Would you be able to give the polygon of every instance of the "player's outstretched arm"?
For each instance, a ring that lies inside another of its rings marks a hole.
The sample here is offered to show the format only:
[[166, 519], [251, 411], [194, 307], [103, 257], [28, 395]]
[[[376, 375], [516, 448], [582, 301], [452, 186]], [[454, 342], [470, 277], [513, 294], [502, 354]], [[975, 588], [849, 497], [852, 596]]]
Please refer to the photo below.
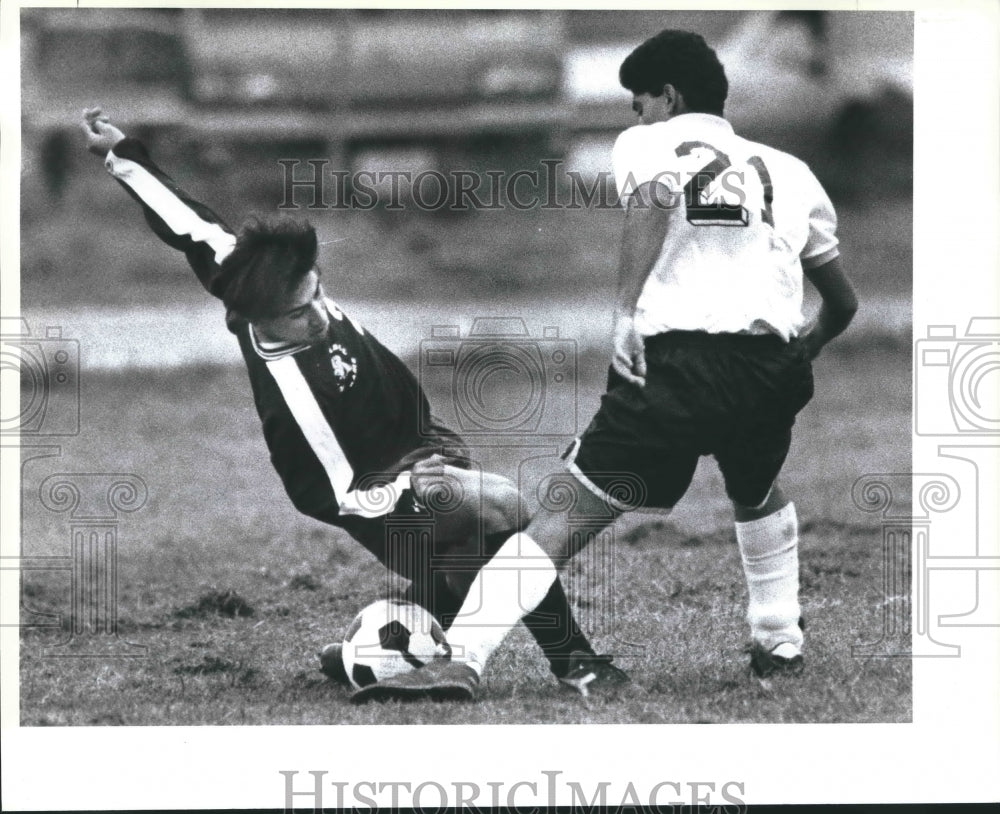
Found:
[[843, 271], [838, 257], [820, 266], [805, 271], [805, 275], [817, 289], [823, 299], [820, 311], [815, 321], [801, 336], [801, 341], [805, 343], [811, 358], [816, 358], [825, 345], [845, 330], [851, 322], [858, 308], [858, 300], [852, 284]]
[[231, 230], [207, 207], [191, 198], [166, 174], [153, 161], [144, 145], [136, 139], [128, 137], [112, 123], [99, 106], [83, 111], [82, 126], [86, 138], [88, 150], [102, 157], [107, 170], [142, 208], [147, 222], [157, 236], [171, 247], [183, 252], [204, 287], [213, 295], [222, 296], [219, 287], [221, 263], [232, 252], [236, 239]]

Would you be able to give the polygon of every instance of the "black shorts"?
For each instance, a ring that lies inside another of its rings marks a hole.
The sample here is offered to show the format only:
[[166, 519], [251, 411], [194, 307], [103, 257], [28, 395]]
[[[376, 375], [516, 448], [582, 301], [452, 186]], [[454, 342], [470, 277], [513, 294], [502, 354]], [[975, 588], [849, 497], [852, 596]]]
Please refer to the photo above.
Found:
[[[413, 581], [422, 581], [432, 569], [453, 548], [455, 541], [438, 539], [434, 533], [436, 526], [433, 510], [421, 504], [410, 487], [400, 493], [391, 510], [387, 514], [374, 517], [344, 516], [338, 518], [338, 523], [390, 570]], [[447, 464], [462, 469], [469, 469], [472, 465], [468, 447], [461, 436], [432, 417], [432, 432], [426, 435], [422, 444], [408, 453], [383, 473], [380, 479], [390, 483], [393, 476], [411, 469], [413, 465], [436, 454], [443, 456]]]
[[801, 342], [784, 343], [781, 337], [673, 331], [646, 339], [647, 378], [643, 388], [627, 382], [611, 368], [607, 391], [591, 424], [564, 456], [571, 472], [588, 488], [620, 510], [674, 507], [689, 487], [700, 456], [711, 455], [717, 459], [730, 500], [747, 507], [764, 503], [788, 453], [795, 416], [813, 396], [812, 367]]
[[405, 489], [396, 501], [395, 508], [388, 514], [375, 517], [344, 516], [341, 525], [388, 569], [410, 580], [419, 579], [429, 570], [434, 560], [442, 557], [447, 549], [447, 543], [436, 539], [434, 516], [417, 502], [412, 489]]
[[[410, 489], [405, 489], [397, 501], [395, 509], [387, 515], [371, 518], [353, 516], [345, 517], [342, 526], [389, 570], [421, 586], [430, 586], [433, 572], [458, 571], [476, 573], [508, 538], [519, 530], [515, 527], [486, 535], [481, 539], [464, 540], [446, 539], [436, 533], [438, 527], [434, 512], [421, 504]], [[470, 537], [476, 531], [470, 530]]]

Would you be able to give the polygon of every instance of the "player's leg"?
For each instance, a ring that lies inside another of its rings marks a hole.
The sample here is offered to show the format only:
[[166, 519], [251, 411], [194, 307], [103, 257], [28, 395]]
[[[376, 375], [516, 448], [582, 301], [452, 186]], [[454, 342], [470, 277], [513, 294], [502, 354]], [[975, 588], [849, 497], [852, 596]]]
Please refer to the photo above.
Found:
[[761, 679], [774, 672], [801, 669], [803, 638], [799, 590], [798, 523], [795, 508], [776, 483], [788, 452], [796, 413], [808, 402], [812, 394], [811, 366], [794, 345], [761, 350], [751, 341], [740, 368], [750, 371], [743, 392], [749, 406], [744, 425], [736, 427], [714, 451], [734, 510], [737, 539], [748, 589], [748, 619], [752, 641], [751, 669]]
[[[427, 531], [423, 523], [407, 528], [406, 517], [419, 517], [411, 490], [406, 490], [397, 502], [392, 525], [388, 524], [386, 516], [370, 518], [355, 516], [340, 517], [339, 526], [359, 543], [381, 563], [390, 571], [409, 580], [410, 584], [402, 597], [431, 610], [428, 598], [435, 595], [429, 580], [422, 577], [431, 571], [427, 563], [432, 555], [432, 549], [423, 532]], [[327, 643], [319, 652], [320, 669], [329, 679], [346, 686], [350, 685], [342, 656], [342, 642]], [[399, 593], [387, 582], [380, 598]], [[420, 596], [413, 596], [415, 585]], [[445, 591], [441, 590], [440, 595], [445, 600]]]
[[425, 570], [413, 577], [405, 598], [428, 608], [447, 632], [457, 614], [476, 573], [499, 546], [494, 533], [498, 528], [512, 530], [527, 522], [527, 515], [515, 486], [509, 479], [474, 469], [453, 466], [442, 456], [435, 454], [411, 463], [413, 495], [421, 510], [421, 521], [427, 524], [434, 543]]
[[[400, 500], [391, 525], [395, 538], [404, 544], [423, 538], [421, 551], [397, 551], [393, 541], [388, 539], [389, 529], [383, 519], [353, 519], [346, 523], [349, 532], [390, 569], [411, 581], [403, 597], [427, 608], [447, 630], [459, 613], [477, 573], [528, 515], [512, 482], [497, 475], [447, 466], [414, 480], [414, 497], [419, 496], [420, 511], [406, 499]], [[581, 656], [594, 656], [593, 649], [577, 623], [560, 579], [555, 580], [540, 602], [523, 620], [548, 660], [553, 674], [560, 678], [567, 676]], [[337, 643], [321, 650], [321, 670], [336, 681], [345, 677]], [[402, 534], [407, 516], [412, 517], [415, 524], [411, 535]]]
[[775, 672], [795, 670], [802, 667], [803, 636], [799, 595], [798, 525], [795, 507], [775, 485], [762, 505], [748, 506], [734, 502], [736, 534], [747, 585], [749, 599], [747, 616], [752, 637], [751, 668], [758, 677], [765, 678]]
[[[581, 656], [595, 656], [592, 645], [578, 624], [561, 580], [556, 578], [539, 604], [521, 619], [542, 650], [555, 677], [562, 678], [569, 674]], [[456, 564], [457, 557], [447, 560], [451, 565], [436, 569], [431, 573], [433, 602], [425, 606], [438, 618], [445, 630], [449, 632], [467, 597], [479, 571], [497, 552], [505, 541], [515, 533], [515, 528], [505, 532], [486, 536], [485, 549], [465, 552], [466, 556]], [[423, 593], [414, 582], [409, 589], [416, 592], [412, 598], [417, 601], [417, 593]]]
[[[439, 700], [472, 700], [486, 661], [518, 621], [543, 607], [554, 586], [560, 585], [554, 561], [532, 535], [551, 545], [557, 561], [563, 562], [568, 556], [565, 516], [543, 508], [523, 532], [516, 533], [503, 542], [492, 558], [475, 575], [455, 622], [447, 632], [452, 651], [452, 661], [432, 663], [413, 672], [391, 677], [359, 691], [351, 699], [355, 703], [389, 699], [404, 700], [428, 698]], [[623, 683], [628, 678], [609, 663], [611, 659], [573, 653], [567, 666], [566, 684], [586, 696], [601, 670], [607, 683]], [[580, 486], [579, 498], [582, 509], [607, 511], [599, 498]]]
[[[453, 690], [465, 685], [466, 676], [457, 672], [471, 669], [477, 676], [496, 647], [521, 618], [537, 609], [557, 579], [558, 569], [575, 553], [573, 539], [568, 532], [568, 519], [586, 518], [587, 534], [579, 539], [582, 544], [626, 510], [643, 507], [670, 509], [688, 488], [696, 466], [698, 454], [684, 447], [685, 421], [673, 421], [675, 400], [669, 397], [669, 376], [657, 375], [656, 357], [651, 360], [646, 347], [649, 372], [645, 388], [634, 387], [611, 371], [607, 392], [593, 421], [565, 458], [572, 477], [559, 483], [542, 501], [542, 507], [524, 530], [508, 538], [477, 575], [448, 638], [452, 646], [456, 674]], [[398, 681], [387, 679], [402, 699], [433, 688], [447, 685], [447, 667], [417, 670]], [[581, 679], [573, 688], [585, 695], [599, 672], [611, 673], [612, 664], [584, 663]], [[665, 438], [661, 428], [676, 428]], [[366, 697], [363, 690], [357, 699], [362, 702]]]
[[[432, 601], [427, 606], [448, 631], [468, 593], [479, 570], [494, 556], [505, 541], [529, 521], [530, 513], [515, 484], [505, 477], [492, 473], [443, 465], [431, 458], [414, 464], [414, 493], [423, 505], [433, 510], [435, 534], [449, 541], [432, 576]], [[522, 620], [543, 651], [555, 676], [559, 679], [570, 672], [575, 654], [594, 655], [593, 648], [576, 621], [561, 581], [556, 579], [537, 607], [526, 614]], [[415, 584], [410, 589], [421, 592], [421, 587]]]
[[[521, 619], [549, 655], [552, 672], [564, 687], [587, 697], [592, 691], [601, 692], [611, 690], [629, 682], [629, 676], [613, 664], [613, 655], [598, 655], [579, 627], [566, 596], [561, 578], [557, 577], [542, 602]], [[523, 532], [527, 540], [536, 544], [549, 555], [558, 570], [590, 539], [610, 524], [621, 513], [621, 509], [610, 506], [607, 499], [589, 490], [579, 480], [567, 478], [558, 482], [557, 489], [565, 503], [562, 511], [543, 507]], [[567, 510], [578, 518], [587, 518], [585, 536], [572, 535], [569, 530]]]
[[[458, 615], [449, 632], [454, 657], [464, 661], [480, 672], [490, 656], [519, 620], [523, 620], [546, 653], [554, 674], [564, 678], [581, 656], [594, 656], [594, 651], [576, 622], [558, 574], [558, 568], [571, 556], [565, 514], [542, 507], [524, 530], [502, 539], [490, 558], [474, 576]], [[581, 510], [608, 516], [607, 508], [602, 500], [579, 485], [575, 501]]]
[[[566, 454], [569, 475], [552, 481], [541, 497], [541, 508], [524, 530], [508, 539], [479, 573], [448, 640], [462, 648], [465, 659], [478, 671], [518, 619], [536, 609], [562, 567], [584, 544], [616, 519], [622, 512], [641, 507], [670, 510], [685, 492], [693, 476], [699, 455], [656, 431], [663, 426], [660, 405], [669, 404], [652, 376], [644, 389], [636, 388], [613, 377], [601, 408], [580, 440]], [[614, 668], [592, 662], [584, 664], [582, 681], [592, 680]], [[570, 520], [584, 523], [587, 534], [573, 536], [569, 530]], [[586, 683], [577, 688], [586, 694]]]

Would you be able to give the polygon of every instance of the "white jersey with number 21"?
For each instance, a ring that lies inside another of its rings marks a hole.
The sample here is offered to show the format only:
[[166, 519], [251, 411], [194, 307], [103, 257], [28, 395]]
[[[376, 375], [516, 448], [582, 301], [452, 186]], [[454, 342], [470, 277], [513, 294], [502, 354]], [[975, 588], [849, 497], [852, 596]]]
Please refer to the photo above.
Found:
[[835, 210], [824, 190], [805, 163], [788, 154], [737, 136], [725, 118], [690, 112], [656, 124], [635, 126], [620, 134], [613, 152], [613, 168], [622, 204], [642, 183], [655, 182], [653, 205], [674, 206], [685, 216], [672, 219], [659, 255], [638, 299], [635, 321], [638, 332], [646, 337], [674, 329], [726, 333], [777, 334], [787, 341], [802, 329], [803, 268], [818, 267], [838, 256]]

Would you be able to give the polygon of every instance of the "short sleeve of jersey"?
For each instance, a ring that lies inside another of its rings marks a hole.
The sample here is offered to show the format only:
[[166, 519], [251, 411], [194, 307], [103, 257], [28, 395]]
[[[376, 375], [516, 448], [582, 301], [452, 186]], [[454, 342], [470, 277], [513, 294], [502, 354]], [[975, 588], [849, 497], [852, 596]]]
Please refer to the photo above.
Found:
[[628, 197], [641, 185], [650, 182], [659, 182], [672, 192], [680, 192], [679, 173], [671, 172], [663, 157], [670, 155], [657, 140], [655, 130], [651, 127], [639, 125], [630, 128], [621, 133], [615, 143], [612, 158], [612, 163], [618, 195], [623, 205], [627, 202]]
[[809, 232], [806, 244], [800, 255], [803, 268], [808, 269], [819, 267], [839, 256], [838, 240], [836, 236], [837, 218], [833, 205], [819, 181], [809, 172], [808, 190], [812, 200], [809, 217]]

